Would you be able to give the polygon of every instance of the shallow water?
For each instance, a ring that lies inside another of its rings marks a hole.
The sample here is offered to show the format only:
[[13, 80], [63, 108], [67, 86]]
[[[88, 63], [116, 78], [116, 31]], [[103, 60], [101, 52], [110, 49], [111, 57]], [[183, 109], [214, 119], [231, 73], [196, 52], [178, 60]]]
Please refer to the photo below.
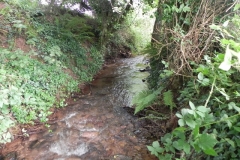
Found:
[[84, 95], [75, 98], [75, 102], [55, 113], [57, 118], [55, 122], [51, 124], [51, 128], [52, 132], [44, 131], [37, 134], [33, 134], [28, 138], [15, 140], [14, 142], [6, 145], [2, 152], [4, 156], [9, 155], [16, 159], [34, 160], [32, 159], [41, 160], [111, 160], [151, 160], [155, 158], [148, 153], [146, 146], [146, 141], [145, 137], [137, 136], [136, 131], [140, 125], [136, 117], [126, 111], [123, 107], [128, 107], [132, 105], [131, 103], [132, 97], [142, 90], [147, 87], [145, 83], [141, 81], [148, 76], [148, 72], [142, 72], [138, 71], [144, 67], [140, 64], [144, 63], [144, 56], [137, 56], [139, 57], [118, 60], [116, 64], [106, 65], [99, 74], [99, 75], [91, 84], [86, 86], [83, 90]]

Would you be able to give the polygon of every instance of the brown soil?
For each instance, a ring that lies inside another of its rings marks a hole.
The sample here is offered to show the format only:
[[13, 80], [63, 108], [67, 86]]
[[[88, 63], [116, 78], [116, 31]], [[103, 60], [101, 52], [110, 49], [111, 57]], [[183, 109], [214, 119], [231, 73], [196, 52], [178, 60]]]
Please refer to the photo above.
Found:
[[22, 38], [23, 37], [19, 37], [15, 39], [15, 47], [16, 49], [20, 49], [25, 52], [29, 52], [31, 50], [30, 46], [26, 44], [26, 39]]

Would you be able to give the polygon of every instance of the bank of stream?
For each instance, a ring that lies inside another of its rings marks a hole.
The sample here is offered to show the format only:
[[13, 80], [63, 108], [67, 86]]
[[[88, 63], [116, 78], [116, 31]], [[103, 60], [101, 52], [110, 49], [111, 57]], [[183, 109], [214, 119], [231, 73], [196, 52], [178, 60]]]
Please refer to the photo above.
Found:
[[74, 97], [74, 101], [66, 107], [58, 111], [53, 114], [54, 119], [51, 123], [51, 133], [47, 130], [43, 130], [39, 133], [32, 134], [28, 137], [23, 138], [19, 138], [6, 145], [2, 149], [2, 159], [6, 159], [33, 160], [99, 160], [109, 160], [113, 159], [118, 160], [154, 160], [155, 158], [148, 153], [146, 146], [148, 140], [145, 135], [149, 132], [141, 126], [146, 125], [132, 114], [125, 109], [132, 106], [131, 101], [134, 95], [147, 87], [146, 82], [141, 81], [148, 76], [148, 72], [139, 72], [143, 68], [144, 56], [138, 56], [134, 58], [120, 59], [115, 63], [104, 66], [93, 82], [85, 86], [82, 90], [82, 94]]

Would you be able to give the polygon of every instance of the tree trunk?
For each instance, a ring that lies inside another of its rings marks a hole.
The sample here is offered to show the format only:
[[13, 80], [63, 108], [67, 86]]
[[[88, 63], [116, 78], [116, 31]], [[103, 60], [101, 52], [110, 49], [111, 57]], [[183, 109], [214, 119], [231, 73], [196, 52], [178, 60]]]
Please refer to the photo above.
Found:
[[159, 0], [157, 9], [156, 14], [156, 19], [154, 25], [152, 36], [152, 40], [151, 43], [153, 44], [154, 42], [161, 41], [159, 33], [161, 29], [162, 23], [162, 2], [163, 1]]

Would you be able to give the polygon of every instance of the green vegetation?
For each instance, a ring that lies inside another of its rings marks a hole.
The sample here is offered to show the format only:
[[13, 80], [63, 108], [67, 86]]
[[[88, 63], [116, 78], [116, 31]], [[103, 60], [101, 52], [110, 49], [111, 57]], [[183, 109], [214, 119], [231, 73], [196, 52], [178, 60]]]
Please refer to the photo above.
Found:
[[131, 54], [137, 54], [143, 50], [146, 46], [150, 44], [151, 40], [151, 36], [154, 20], [153, 9], [146, 5], [142, 5], [134, 6], [133, 1], [125, 2], [121, 1], [96, 0], [98, 1], [90, 1], [91, 6], [93, 7], [96, 12], [97, 18], [101, 25], [99, 28], [101, 29], [100, 36], [100, 41], [102, 50], [105, 54], [106, 58], [110, 57], [114, 57], [118, 56], [127, 57], [131, 56]]
[[[127, 6], [124, 2], [119, 3], [117, 8], [111, 8], [117, 4], [107, 1], [90, 1], [91, 6], [96, 10], [96, 18], [81, 15], [75, 11], [68, 10], [62, 6], [68, 3], [81, 3], [78, 1], [64, 1], [58, 5], [53, 1], [45, 6], [34, 0], [17, 0], [7, 1], [0, 2], [0, 38], [1, 66], [0, 70], [1, 78], [0, 92], [2, 96], [0, 100], [0, 143], [5, 143], [11, 141], [14, 136], [8, 129], [19, 124], [32, 124], [39, 122], [47, 123], [48, 117], [51, 113], [50, 109], [53, 107], [62, 107], [66, 105], [65, 98], [72, 92], [79, 91], [78, 84], [91, 81], [93, 76], [98, 72], [104, 62], [104, 58], [114, 57], [120, 54], [125, 57], [130, 56], [132, 52], [136, 52], [142, 50], [150, 41], [150, 36], [152, 27], [148, 28], [149, 24], [147, 20], [143, 25], [142, 6], [136, 12], [130, 2]], [[146, 29], [148, 33], [143, 35], [140, 28]], [[153, 25], [153, 20], [148, 21]], [[87, 3], [84, 7], [88, 8]]]
[[178, 127], [171, 128], [172, 132], [166, 132], [164, 136], [159, 139], [148, 146], [149, 151], [161, 160], [177, 159], [181, 160], [194, 159], [239, 159], [239, 150], [240, 142], [238, 138], [240, 125], [240, 113], [239, 92], [240, 86], [238, 82], [240, 81], [239, 72], [240, 61], [239, 50], [239, 25], [240, 19], [237, 1], [232, 2], [223, 0], [219, 1], [179, 1], [172, 0], [168, 1], [159, 1], [154, 28], [152, 45], [145, 51], [151, 55], [151, 74], [148, 79], [149, 83], [150, 91], [145, 91], [134, 99], [136, 106], [135, 114], [144, 109], [145, 111], [149, 105], [155, 111], [164, 106], [170, 107], [169, 119], [177, 118]]
[[[35, 1], [26, 0], [22, 1], [15, 1], [9, 1], [1, 2], [0, 21], [0, 44], [5, 47], [0, 47], [0, 63], [1, 61], [0, 71], [0, 143], [10, 142], [14, 136], [9, 130], [9, 128], [19, 124], [33, 124], [37, 122], [47, 123], [52, 107], [62, 107], [66, 106], [65, 98], [73, 92], [79, 91], [78, 87], [79, 83], [89, 82], [101, 67], [103, 63], [103, 55], [98, 48], [98, 44], [93, 45], [92, 43], [97, 40], [93, 32], [98, 29], [92, 26], [97, 26], [97, 22], [88, 17], [73, 16], [67, 13], [62, 14], [58, 13], [54, 15], [46, 12], [46, 8]], [[17, 38], [25, 42], [24, 46], [19, 46]], [[21, 51], [19, 47], [24, 48]]]
[[[0, 12], [0, 38], [1, 42], [0, 55], [1, 66], [0, 71], [0, 143], [10, 142], [12, 136], [8, 129], [18, 123], [32, 123], [36, 121], [47, 122], [47, 117], [51, 114], [50, 108], [54, 106], [61, 107], [65, 105], [64, 98], [71, 92], [78, 91], [78, 83], [91, 81], [94, 74], [101, 68], [104, 58], [114, 57], [118, 55], [128, 57], [133, 53], [145, 51], [150, 57], [151, 74], [148, 78], [149, 90], [144, 91], [134, 98], [133, 102], [136, 106], [135, 114], [143, 110], [151, 109], [155, 110], [147, 112], [146, 118], [163, 121], [168, 116], [158, 112], [162, 106], [169, 109], [168, 121], [176, 118], [177, 125], [167, 130], [161, 138], [147, 146], [150, 152], [161, 160], [168, 159], [240, 159], [239, 140], [240, 125], [239, 121], [240, 105], [239, 97], [240, 45], [239, 34], [240, 22], [238, 1], [220, 0], [205, 1], [183, 0], [173, 0], [163, 1], [147, 0], [137, 5], [131, 1], [127, 1], [89, 0], [91, 6], [96, 12], [95, 19], [84, 16], [75, 16], [73, 12], [64, 8], [64, 3], [80, 3], [80, 1], [65, 1], [57, 7], [54, 2], [44, 7], [36, 1], [25, 0], [3, 1]], [[17, 38], [25, 39], [28, 45], [27, 52], [17, 49]], [[152, 10], [156, 10], [153, 17]]]

